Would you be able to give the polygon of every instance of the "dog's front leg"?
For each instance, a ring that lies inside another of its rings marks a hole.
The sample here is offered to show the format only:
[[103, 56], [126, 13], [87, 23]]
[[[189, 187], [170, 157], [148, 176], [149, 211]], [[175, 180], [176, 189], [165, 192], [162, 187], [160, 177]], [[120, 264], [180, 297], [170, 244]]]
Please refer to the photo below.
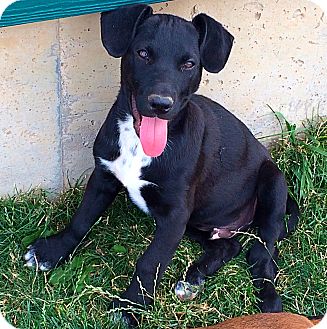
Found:
[[[156, 228], [153, 240], [144, 253], [137, 262], [136, 269], [129, 287], [122, 295], [121, 299], [114, 300], [113, 307], [125, 309], [129, 306], [145, 305], [150, 304], [153, 300], [153, 296], [161, 278], [172, 258], [184, 234], [188, 218], [188, 214], [184, 213], [176, 209], [176, 211], [172, 211], [168, 217], [156, 217]], [[136, 325], [136, 318], [130, 313], [123, 312], [124, 320], [133, 325]]]
[[114, 199], [121, 187], [121, 183], [111, 174], [103, 171], [96, 167], [89, 180], [81, 203], [70, 223], [63, 231], [49, 237], [37, 239], [29, 248], [28, 252], [24, 256], [26, 263], [29, 267], [36, 265], [41, 270], [46, 271], [54, 267], [66, 259], [75, 249], [99, 217], [104, 212]]

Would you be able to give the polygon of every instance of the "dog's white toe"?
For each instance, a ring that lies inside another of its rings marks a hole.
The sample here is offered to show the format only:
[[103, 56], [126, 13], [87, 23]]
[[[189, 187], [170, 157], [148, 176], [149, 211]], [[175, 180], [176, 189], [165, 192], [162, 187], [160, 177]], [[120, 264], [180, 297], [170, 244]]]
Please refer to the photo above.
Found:
[[29, 249], [27, 253], [24, 256], [24, 258], [26, 262], [25, 266], [30, 267], [35, 267], [36, 265], [36, 258], [34, 249], [30, 246], [27, 248]]
[[35, 260], [33, 257], [31, 258], [27, 261], [26, 262], [26, 266], [29, 267], [34, 267], [36, 264]]
[[29, 261], [33, 256], [34, 254], [32, 250], [29, 250], [24, 256], [25, 261]]
[[43, 262], [45, 263], [39, 263], [39, 270], [44, 271], [49, 271], [51, 268], [50, 264], [47, 262]]
[[203, 285], [193, 285], [185, 281], [178, 281], [175, 287], [175, 293], [178, 298], [183, 301], [188, 300], [193, 300], [199, 293], [202, 289], [203, 287]]

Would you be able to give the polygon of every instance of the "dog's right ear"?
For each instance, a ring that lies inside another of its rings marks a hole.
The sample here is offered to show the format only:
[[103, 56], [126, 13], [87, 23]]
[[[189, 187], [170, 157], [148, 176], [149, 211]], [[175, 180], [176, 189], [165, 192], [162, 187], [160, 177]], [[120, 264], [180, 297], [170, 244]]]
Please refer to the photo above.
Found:
[[140, 4], [140, 5], [129, 6], [106, 12], [101, 13], [101, 36], [103, 45], [111, 56], [116, 57], [121, 57], [125, 54], [129, 47], [129, 46], [135, 35], [137, 27], [147, 18], [152, 15], [153, 9], [149, 6]]

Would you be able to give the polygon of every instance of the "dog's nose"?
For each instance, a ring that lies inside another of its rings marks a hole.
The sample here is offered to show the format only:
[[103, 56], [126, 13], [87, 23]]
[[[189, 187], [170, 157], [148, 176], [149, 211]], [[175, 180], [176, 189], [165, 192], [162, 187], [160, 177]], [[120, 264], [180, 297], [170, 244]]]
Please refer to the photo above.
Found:
[[166, 96], [162, 96], [155, 94], [151, 94], [153, 95], [148, 96], [148, 101], [150, 106], [153, 110], [161, 112], [166, 113], [171, 109], [173, 104], [173, 100], [172, 97]]

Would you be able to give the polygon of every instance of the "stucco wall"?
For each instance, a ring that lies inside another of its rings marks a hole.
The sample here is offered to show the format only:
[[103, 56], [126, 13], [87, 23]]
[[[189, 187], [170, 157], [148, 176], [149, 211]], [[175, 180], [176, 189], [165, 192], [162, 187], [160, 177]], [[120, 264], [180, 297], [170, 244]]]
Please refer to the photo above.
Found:
[[[110, 58], [102, 47], [99, 32], [99, 14], [77, 17], [0, 29], [0, 195], [13, 192], [15, 187], [25, 190], [34, 185], [57, 191], [67, 185], [67, 177], [73, 179], [81, 176], [83, 172], [93, 167], [92, 146], [96, 133], [115, 99], [119, 86], [119, 60]], [[301, 0], [259, 1], [229, 0], [177, 0], [152, 6], [156, 12], [177, 14], [190, 20], [197, 12], [205, 12], [220, 21], [235, 36], [235, 44], [229, 61], [225, 69], [219, 74], [204, 73], [199, 93], [205, 94], [222, 104], [244, 121], [258, 137], [279, 131], [279, 126], [267, 104], [277, 111], [281, 111], [290, 121], [297, 123], [319, 111], [320, 115], [327, 115], [327, 23], [322, 10], [313, 3]]]

